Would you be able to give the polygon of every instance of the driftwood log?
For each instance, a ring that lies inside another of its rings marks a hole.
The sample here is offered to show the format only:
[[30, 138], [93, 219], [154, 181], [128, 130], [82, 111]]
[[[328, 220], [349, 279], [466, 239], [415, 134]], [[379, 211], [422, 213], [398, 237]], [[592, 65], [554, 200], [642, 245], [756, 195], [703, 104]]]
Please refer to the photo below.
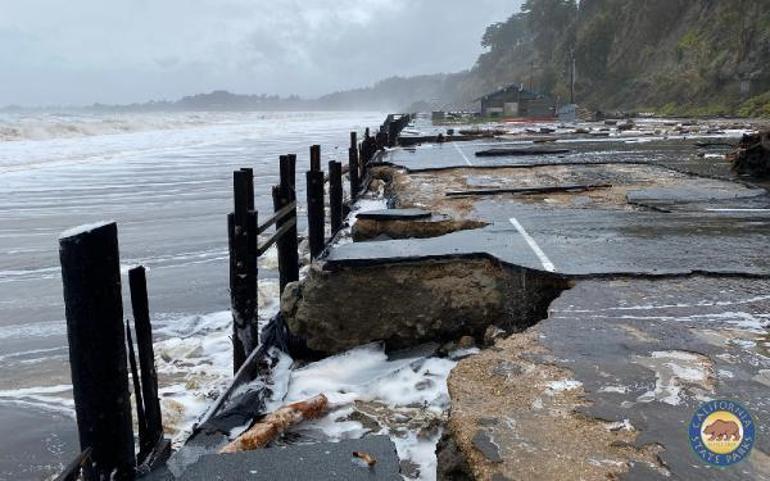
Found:
[[326, 410], [328, 403], [327, 397], [321, 394], [312, 398], [284, 406], [268, 415], [221, 449], [219, 453], [233, 453], [264, 448], [271, 441], [277, 437], [288, 428], [305, 420], [317, 418]]
[[766, 178], [770, 177], [770, 130], [765, 130], [757, 133], [744, 135], [736, 150], [728, 155], [728, 160], [732, 163], [732, 167], [735, 172], [741, 175], [748, 175], [759, 178]]

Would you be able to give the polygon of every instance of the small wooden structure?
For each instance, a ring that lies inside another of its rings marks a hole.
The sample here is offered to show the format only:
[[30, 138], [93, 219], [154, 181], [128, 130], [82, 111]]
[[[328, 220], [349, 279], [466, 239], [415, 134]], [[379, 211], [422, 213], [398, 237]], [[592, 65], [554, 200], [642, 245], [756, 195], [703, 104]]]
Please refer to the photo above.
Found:
[[546, 95], [526, 88], [519, 84], [512, 84], [497, 91], [488, 94], [475, 100], [481, 103], [481, 117], [504, 117], [527, 118], [553, 118], [555, 114], [555, 101]]

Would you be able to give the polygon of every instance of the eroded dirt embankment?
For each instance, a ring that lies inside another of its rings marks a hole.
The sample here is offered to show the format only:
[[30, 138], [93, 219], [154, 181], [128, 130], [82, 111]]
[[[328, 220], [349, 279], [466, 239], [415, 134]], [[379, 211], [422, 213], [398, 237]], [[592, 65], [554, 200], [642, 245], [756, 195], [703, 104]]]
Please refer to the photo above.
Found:
[[544, 317], [549, 303], [570, 284], [560, 276], [508, 266], [487, 258], [455, 258], [357, 266], [341, 266], [332, 270], [312, 269], [305, 281], [288, 287], [284, 294], [282, 310], [292, 333], [305, 339], [310, 349], [326, 354], [333, 354], [373, 341], [384, 341], [389, 349], [405, 348], [424, 342], [437, 342], [454, 340], [464, 335], [480, 338], [491, 324], [510, 332], [525, 329]]

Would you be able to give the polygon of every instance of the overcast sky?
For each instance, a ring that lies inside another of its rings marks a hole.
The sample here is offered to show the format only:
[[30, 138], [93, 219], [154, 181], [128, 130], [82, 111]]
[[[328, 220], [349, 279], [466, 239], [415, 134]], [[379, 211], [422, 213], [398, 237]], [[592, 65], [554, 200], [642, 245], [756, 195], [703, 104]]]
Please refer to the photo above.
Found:
[[0, 19], [0, 104], [44, 105], [57, 104], [123, 103], [153, 99], [175, 99], [184, 95], [224, 88], [239, 93], [298, 94], [304, 96], [316, 96], [336, 90], [365, 86], [388, 76], [457, 71], [470, 67], [481, 50], [479, 40], [487, 24], [504, 20], [519, 8], [520, 0], [66, 0], [2, 0]]

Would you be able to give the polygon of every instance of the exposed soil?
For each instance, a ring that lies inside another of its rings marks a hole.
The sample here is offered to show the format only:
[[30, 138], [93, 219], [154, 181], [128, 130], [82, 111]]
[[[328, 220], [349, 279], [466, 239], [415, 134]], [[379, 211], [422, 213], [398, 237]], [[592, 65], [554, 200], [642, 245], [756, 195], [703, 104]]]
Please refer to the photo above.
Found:
[[571, 378], [571, 373], [550, 363], [548, 353], [538, 342], [539, 330], [535, 327], [524, 333], [515, 334], [477, 355], [460, 362], [450, 376], [448, 384], [453, 404], [448, 430], [461, 453], [465, 456], [472, 476], [479, 480], [521, 479], [550, 481], [597, 480], [616, 479], [629, 468], [629, 462], [641, 462], [665, 475], [666, 471], [657, 458], [659, 446], [649, 445], [637, 450], [634, 446], [637, 433], [631, 424], [612, 424], [577, 414], [575, 410], [586, 404], [582, 386]]
[[372, 341], [383, 341], [391, 349], [407, 348], [426, 342], [450, 341], [467, 334], [482, 339], [487, 328], [493, 324], [510, 332], [525, 329], [546, 316], [547, 308], [551, 301], [570, 285], [560, 276], [507, 266], [493, 260], [481, 258], [429, 260], [339, 268], [332, 271], [314, 267], [303, 282], [288, 285], [282, 300], [282, 311], [291, 332], [305, 339], [310, 349], [331, 355]]

